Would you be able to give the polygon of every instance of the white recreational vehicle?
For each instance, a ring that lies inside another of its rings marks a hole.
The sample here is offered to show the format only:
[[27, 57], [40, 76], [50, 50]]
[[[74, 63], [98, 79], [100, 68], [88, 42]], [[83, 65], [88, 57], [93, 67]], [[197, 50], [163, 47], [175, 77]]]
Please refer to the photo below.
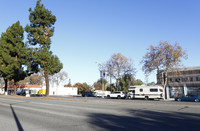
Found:
[[162, 99], [164, 98], [164, 94], [163, 87], [161, 86], [156, 85], [154, 86], [148, 86], [143, 85], [139, 86], [130, 86], [128, 96], [129, 99], [140, 98], [142, 98], [146, 100], [151, 99]]

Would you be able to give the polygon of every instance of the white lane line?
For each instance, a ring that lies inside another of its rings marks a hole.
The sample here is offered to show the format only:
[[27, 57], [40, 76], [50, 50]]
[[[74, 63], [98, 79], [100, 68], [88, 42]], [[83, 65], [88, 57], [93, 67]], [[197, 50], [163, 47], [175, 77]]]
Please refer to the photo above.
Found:
[[89, 111], [91, 114], [91, 112], [95, 112], [109, 114], [114, 113], [116, 115], [120, 115], [118, 116], [122, 115], [122, 112], [123, 112], [123, 117], [124, 115], [127, 116], [131, 115], [125, 110], [126, 111], [120, 111], [120, 113], [118, 110], [114, 109], [107, 110], [107, 112], [105, 112], [100, 108], [85, 107], [82, 106], [82, 107], [74, 105], [75, 106], [71, 105], [64, 105], [54, 104], [44, 103], [30, 102], [31, 103], [35, 105], [35, 104], [38, 105], [42, 105], [51, 106], [56, 107], [54, 106], [59, 107], [63, 107], [63, 109], [68, 109], [70, 108], [76, 110]]
[[6, 102], [27, 102], [25, 101], [20, 100], [8, 99], [0, 98], [0, 103], [1, 101]]
[[[46, 110], [42, 109], [38, 109], [30, 107], [23, 106], [23, 107], [19, 105], [12, 105], [12, 107], [16, 109], [16, 108], [23, 109], [30, 111], [34, 111], [39, 112], [45, 114], [51, 114], [60, 116], [71, 117], [75, 118], [75, 117], [80, 119], [80, 118], [84, 119], [88, 118], [85, 116], [80, 116], [79, 114], [79, 116], [69, 113], [71, 114], [67, 113], [64, 113], [53, 111], [48, 110], [44, 109]], [[10, 107], [10, 104], [0, 103], [0, 105], [1, 105], [5, 106]]]

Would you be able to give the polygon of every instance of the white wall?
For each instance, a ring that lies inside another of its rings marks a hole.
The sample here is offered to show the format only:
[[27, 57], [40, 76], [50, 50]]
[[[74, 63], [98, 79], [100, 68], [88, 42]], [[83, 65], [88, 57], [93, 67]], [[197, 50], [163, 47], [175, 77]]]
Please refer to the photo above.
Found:
[[49, 95], [77, 95], [78, 93], [78, 88], [76, 87], [50, 87], [49, 91]]

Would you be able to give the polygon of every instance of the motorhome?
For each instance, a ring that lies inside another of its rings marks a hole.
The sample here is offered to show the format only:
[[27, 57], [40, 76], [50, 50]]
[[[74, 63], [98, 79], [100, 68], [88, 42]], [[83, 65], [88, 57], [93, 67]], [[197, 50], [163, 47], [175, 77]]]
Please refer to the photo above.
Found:
[[164, 91], [162, 86], [154, 85], [156, 86], [148, 86], [142, 85], [140, 86], [130, 86], [128, 96], [129, 99], [140, 98], [142, 98], [146, 100], [151, 99], [163, 99], [164, 97]]

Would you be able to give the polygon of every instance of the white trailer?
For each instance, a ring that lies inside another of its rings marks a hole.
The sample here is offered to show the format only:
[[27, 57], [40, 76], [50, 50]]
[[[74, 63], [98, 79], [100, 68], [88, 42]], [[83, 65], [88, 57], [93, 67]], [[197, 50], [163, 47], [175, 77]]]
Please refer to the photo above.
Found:
[[129, 89], [128, 98], [131, 99], [138, 98], [142, 98], [146, 100], [151, 99], [162, 99], [164, 98], [164, 94], [163, 87], [161, 86], [156, 85], [154, 86], [148, 86], [142, 85], [140, 86], [131, 86]]

